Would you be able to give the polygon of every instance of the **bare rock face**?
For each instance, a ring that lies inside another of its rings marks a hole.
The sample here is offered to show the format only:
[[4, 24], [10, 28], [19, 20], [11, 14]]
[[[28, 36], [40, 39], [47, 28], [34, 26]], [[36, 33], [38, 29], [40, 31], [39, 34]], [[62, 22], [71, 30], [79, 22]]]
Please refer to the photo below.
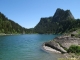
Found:
[[62, 48], [59, 44], [54, 41], [49, 41], [51, 42], [46, 42], [45, 45], [50, 47], [56, 50], [61, 52], [62, 53], [66, 53], [67, 51]]
[[51, 41], [50, 42], [46, 42], [45, 45], [46, 46], [48, 46], [56, 50], [61, 52], [62, 53], [66, 53], [67, 52], [64, 48], [68, 49], [71, 45], [80, 45], [80, 38], [78, 38], [67, 36], [62, 36], [58, 37]]
[[60, 44], [64, 47], [68, 49], [71, 45], [80, 45], [80, 38], [71, 37], [67, 36], [60, 36], [62, 37], [58, 37], [54, 39], [54, 40]]
[[58, 8], [55, 13], [53, 17], [53, 21], [58, 22], [64, 20], [70, 19], [74, 19], [74, 18], [71, 12], [69, 11], [71, 10], [65, 10]]

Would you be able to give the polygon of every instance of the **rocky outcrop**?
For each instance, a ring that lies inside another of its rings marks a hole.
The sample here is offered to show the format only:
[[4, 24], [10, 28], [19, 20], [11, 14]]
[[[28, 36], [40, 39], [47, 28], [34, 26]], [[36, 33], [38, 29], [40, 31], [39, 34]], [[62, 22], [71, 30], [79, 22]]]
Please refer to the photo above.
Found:
[[54, 41], [49, 41], [51, 42], [46, 42], [45, 45], [46, 46], [50, 47], [56, 50], [61, 52], [62, 53], [66, 53], [67, 51], [62, 48], [58, 43]]
[[74, 18], [71, 12], [69, 11], [71, 10], [65, 10], [58, 8], [55, 13], [52, 20], [55, 22], [57, 22], [70, 19], [74, 19]]
[[78, 38], [67, 36], [61, 36], [54, 39], [54, 41], [55, 41], [60, 44], [62, 44], [60, 45], [68, 49], [71, 45], [80, 45], [80, 38]]
[[45, 43], [44, 45], [52, 48], [56, 50], [61, 52], [62, 53], [66, 53], [67, 52], [66, 49], [67, 49], [72, 45], [80, 45], [80, 38], [78, 38], [67, 36], [59, 36], [61, 37], [57, 37], [53, 40]]

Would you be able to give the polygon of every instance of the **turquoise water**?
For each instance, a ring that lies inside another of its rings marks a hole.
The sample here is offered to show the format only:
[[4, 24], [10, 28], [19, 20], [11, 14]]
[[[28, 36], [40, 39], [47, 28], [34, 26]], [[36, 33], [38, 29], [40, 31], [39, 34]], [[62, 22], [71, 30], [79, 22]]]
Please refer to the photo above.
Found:
[[46, 52], [41, 49], [43, 43], [47, 41], [51, 40], [58, 35], [46, 35], [32, 34], [27, 34], [25, 35], [14, 35], [8, 36], [10, 35], [6, 36], [0, 36], [0, 60], [57, 60], [57, 57], [58, 59], [61, 55], [60, 54], [50, 53]]

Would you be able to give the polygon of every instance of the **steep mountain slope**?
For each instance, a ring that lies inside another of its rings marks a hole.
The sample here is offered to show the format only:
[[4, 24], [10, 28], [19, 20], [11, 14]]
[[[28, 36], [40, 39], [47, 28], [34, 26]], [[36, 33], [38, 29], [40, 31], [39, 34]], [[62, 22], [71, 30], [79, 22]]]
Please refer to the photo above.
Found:
[[69, 11], [71, 10], [65, 10], [58, 8], [55, 13], [52, 20], [55, 22], [57, 22], [70, 19], [74, 19], [74, 18], [71, 12]]
[[26, 29], [22, 27], [17, 23], [15, 23], [15, 22], [11, 20], [6, 17], [5, 16], [5, 15], [0, 12], [0, 33], [12, 34], [15, 33], [21, 33], [26, 32]]
[[71, 12], [69, 11], [71, 10], [65, 10], [58, 8], [55, 13], [54, 16], [45, 18], [41, 18], [39, 23], [34, 27], [34, 31], [37, 33], [43, 34], [44, 33], [49, 33], [50, 34], [51, 33], [56, 34], [61, 33], [59, 34], [66, 32], [68, 32], [69, 30], [72, 31], [70, 30], [75, 30], [77, 26], [77, 29], [80, 25], [80, 22], [79, 24], [75, 24], [78, 23], [80, 20], [75, 20]]

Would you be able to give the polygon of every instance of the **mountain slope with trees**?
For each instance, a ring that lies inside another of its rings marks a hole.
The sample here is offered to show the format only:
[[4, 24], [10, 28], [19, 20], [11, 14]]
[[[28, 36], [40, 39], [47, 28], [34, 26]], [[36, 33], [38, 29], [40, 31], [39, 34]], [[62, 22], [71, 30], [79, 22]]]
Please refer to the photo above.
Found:
[[27, 29], [21, 26], [17, 23], [16, 23], [13, 21], [9, 19], [3, 14], [0, 12], [0, 35], [1, 33], [10, 34], [19, 34], [17, 33], [22, 34], [27, 33], [25, 34], [29, 33], [33, 33], [46, 34], [62, 34], [63, 33], [75, 31], [75, 30], [80, 29], [80, 19], [75, 19], [71, 12], [69, 11], [71, 10], [65, 10], [58, 8], [53, 16], [44, 18], [41, 18], [39, 23], [33, 28], [29, 29]]
[[79, 28], [80, 26], [80, 19], [75, 19], [70, 11], [71, 10], [65, 10], [58, 8], [55, 13], [54, 16], [45, 18], [41, 18], [39, 23], [34, 27], [34, 31], [37, 33], [44, 34], [44, 33], [48, 34], [52, 33], [50, 34], [61, 34], [66, 32], [70, 32], [75, 30]]
[[5, 15], [0, 12], [0, 33], [11, 34], [15, 34], [22, 33], [20, 34], [25, 33], [31, 32], [30, 31], [30, 30], [25, 28], [21, 26], [17, 23], [15, 23], [15, 22], [11, 20], [6, 17], [5, 16]]

